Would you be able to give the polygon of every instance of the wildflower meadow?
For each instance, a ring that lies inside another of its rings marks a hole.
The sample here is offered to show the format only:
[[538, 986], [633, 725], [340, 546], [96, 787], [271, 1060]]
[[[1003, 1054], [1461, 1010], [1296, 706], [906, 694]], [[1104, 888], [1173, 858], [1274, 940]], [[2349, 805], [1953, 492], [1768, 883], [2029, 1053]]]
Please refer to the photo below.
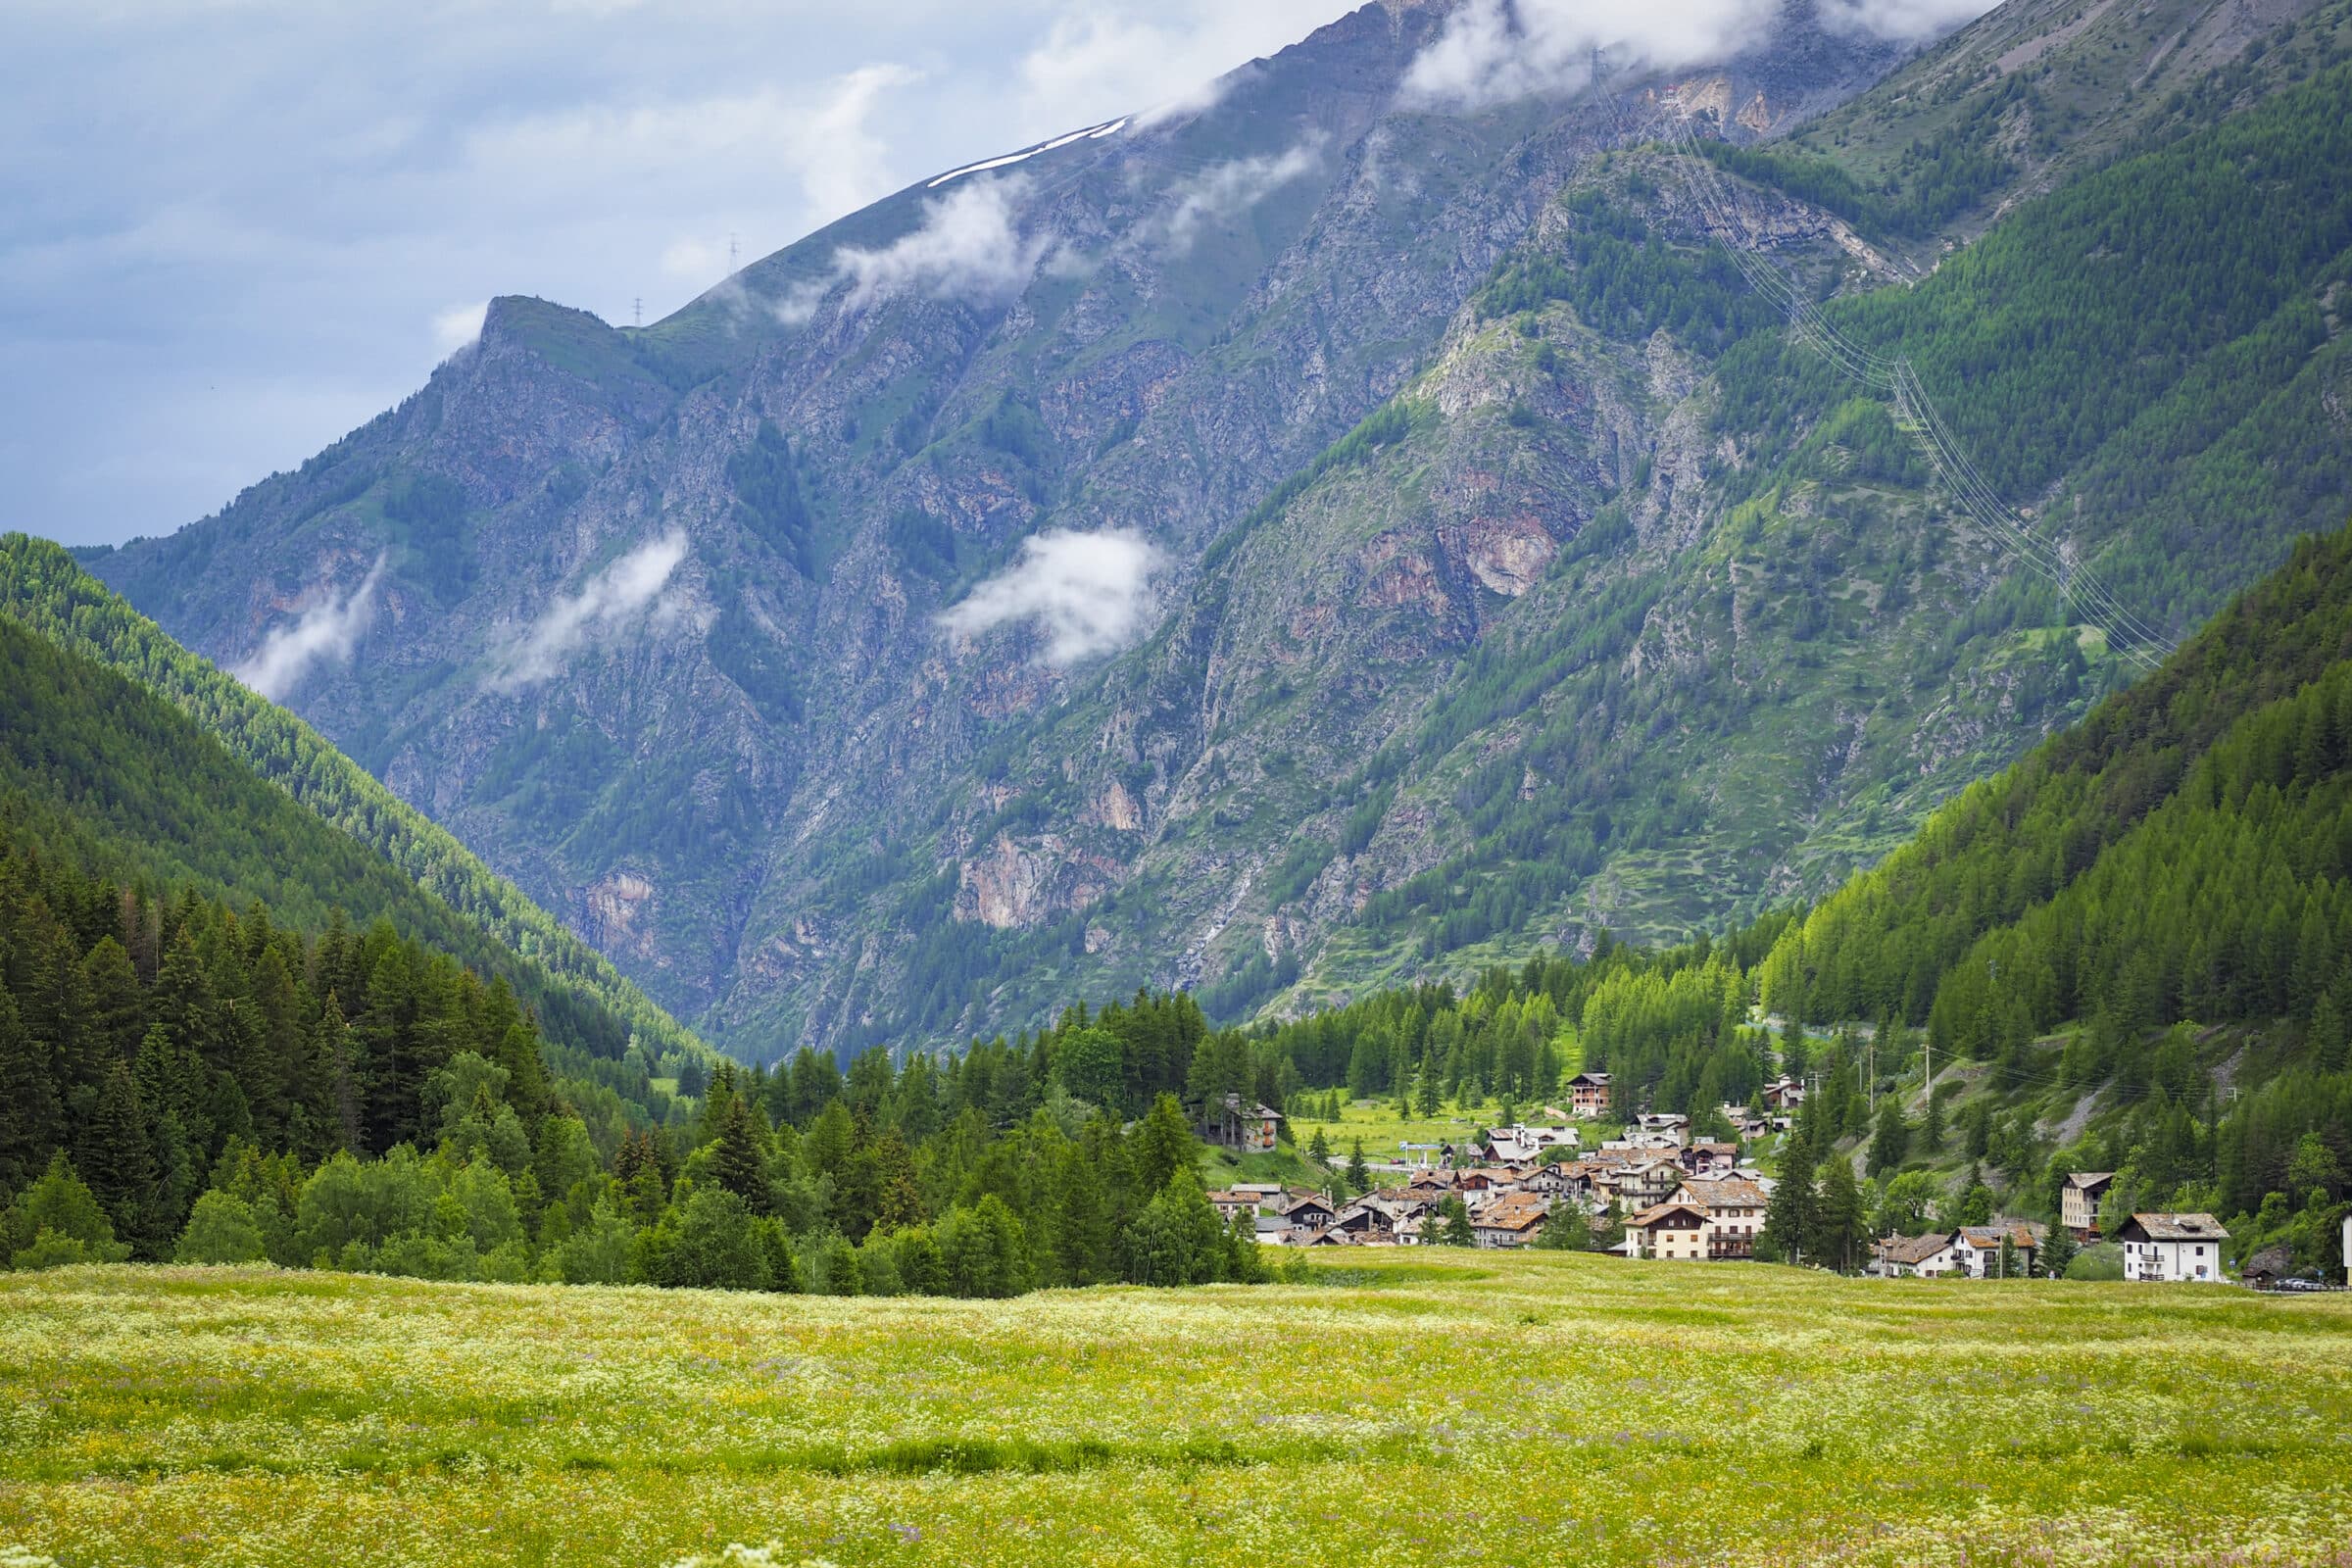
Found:
[[836, 1298], [644, 1289], [436, 1284], [319, 1272], [93, 1265], [0, 1277], [0, 1563], [82, 1568], [122, 1564], [877, 1564], [2352, 1563], [2352, 1297], [2264, 1298], [2235, 1288], [1839, 1279], [1787, 1268], [1629, 1263], [1587, 1255], [1396, 1252], [1321, 1264], [1312, 1284], [1044, 1292], [1009, 1301]]

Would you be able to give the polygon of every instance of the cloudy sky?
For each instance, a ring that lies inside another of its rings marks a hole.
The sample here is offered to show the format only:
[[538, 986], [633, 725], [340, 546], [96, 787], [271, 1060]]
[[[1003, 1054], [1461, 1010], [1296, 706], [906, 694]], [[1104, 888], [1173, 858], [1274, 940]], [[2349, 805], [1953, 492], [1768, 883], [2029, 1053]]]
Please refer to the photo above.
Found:
[[1348, 10], [1350, 0], [411, 0], [395, 5], [276, 0], [13, 0], [0, 83], [0, 526], [80, 543], [168, 531], [207, 513], [272, 469], [290, 466], [415, 389], [498, 293], [539, 294], [626, 323], [638, 297], [652, 320], [723, 275], [731, 234], [746, 262], [917, 177], [1177, 96], [1242, 61], [1273, 51]]

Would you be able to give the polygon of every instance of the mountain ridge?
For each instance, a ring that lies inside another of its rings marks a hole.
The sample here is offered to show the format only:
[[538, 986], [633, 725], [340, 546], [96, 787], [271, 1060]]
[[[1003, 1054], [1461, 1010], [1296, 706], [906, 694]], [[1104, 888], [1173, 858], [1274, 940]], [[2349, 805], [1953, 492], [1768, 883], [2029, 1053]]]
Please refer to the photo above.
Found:
[[[1671, 736], [1714, 600], [1677, 551], [1730, 582], [1779, 581], [1729, 542], [1846, 485], [1825, 470], [1756, 493], [1759, 438], [1867, 475], [1887, 450], [1885, 414], [1828, 406], [1799, 432], [1726, 428], [1717, 356], [1757, 331], [1671, 156], [1639, 145], [1691, 111], [1743, 147], [1780, 146], [1714, 106], [1835, 101], [1884, 74], [1904, 51], [1795, 30], [1732, 65], [1614, 83], [1637, 119], [1633, 141], [1587, 92], [1464, 114], [1364, 109], [1356, 78], [1398, 80], [1430, 14], [1368, 7], [1251, 73], [1211, 109], [1133, 142], [1075, 143], [1089, 159], [1155, 156], [1133, 188], [1076, 172], [1033, 207], [1010, 179], [971, 184], [982, 234], [1039, 262], [1010, 298], [933, 297], [918, 267], [896, 292], [729, 337], [717, 297], [635, 334], [532, 302], [501, 301], [477, 345], [395, 412], [199, 528], [92, 563], [195, 644], [233, 662], [383, 555], [391, 563], [361, 663], [318, 665], [295, 699], [358, 758], [589, 933], [629, 971], [745, 1054], [936, 1040], [1021, 1022], [1083, 974], [1117, 984], [1185, 980], [1244, 1011], [1305, 977], [1297, 1001], [1598, 929], [1674, 930], [1826, 882], [1894, 842], [1935, 801], [2066, 720], [2106, 678], [2095, 626], [2076, 669], [2042, 631], [2002, 626], [1899, 700], [1852, 708], [1816, 673], [1822, 649], [1879, 635], [1825, 590], [1838, 551], [1865, 564], [1892, 543], [1853, 518], [1808, 551], [1814, 582], [1732, 611], [1768, 630], [1756, 668], [1798, 700], [1785, 735], [1730, 731], [1726, 775], [1625, 808], [1626, 741], [1560, 733], [1510, 774], [1533, 811], [1465, 886], [1464, 839], [1505, 831], [1501, 774], [1532, 732], [1528, 702], [1632, 704]], [[1119, 657], [1059, 668], [1021, 627], [942, 637], [938, 612], [1023, 568], [1028, 541], [1137, 523], [1167, 565], [1141, 597], [1151, 638]], [[1856, 498], [1904, 521], [1902, 591], [1962, 619], [2003, 572], [1900, 470]], [[1827, 297], [1882, 279], [1838, 215], [1732, 169], [1782, 266]], [[938, 199], [906, 192], [836, 229], [746, 270], [783, 269], [770, 299], [817, 276], [845, 303], [909, 234]], [[1481, 733], [1380, 777], [1367, 763], [1464, 680], [1497, 683]], [[495, 660], [559, 605], [588, 617], [571, 662], [544, 682], [500, 688]], [[1572, 252], [1567, 295], [1478, 315], [1532, 233]], [[618, 571], [674, 532], [686, 549], [653, 596], [598, 633]], [[1253, 194], [1185, 247], [1168, 227], [1210, 170]], [[1932, 767], [1908, 786], [1874, 760], [1849, 779], [1788, 746], [1888, 758], [1924, 731]], [[1746, 803], [1754, 790], [1807, 802], [1804, 852]], [[1382, 622], [1388, 672], [1329, 670]], [[1369, 812], [1368, 853], [1313, 859]], [[1233, 843], [1157, 855], [1153, 843], [1240, 830]], [[1355, 486], [1318, 543], [1299, 520]], [[1056, 245], [1102, 258], [1069, 276], [1044, 261]], [[1102, 248], [1119, 223], [1152, 225], [1153, 245]], [[1864, 681], [1889, 643], [1838, 657]], [[1729, 820], [1728, 862], [1690, 855]], [[1575, 622], [1550, 648], [1533, 605]], [[1632, 858], [1611, 841], [1639, 817]], [[1588, 213], [1553, 198], [1599, 190]], [[1391, 400], [1424, 386], [1425, 414]]]

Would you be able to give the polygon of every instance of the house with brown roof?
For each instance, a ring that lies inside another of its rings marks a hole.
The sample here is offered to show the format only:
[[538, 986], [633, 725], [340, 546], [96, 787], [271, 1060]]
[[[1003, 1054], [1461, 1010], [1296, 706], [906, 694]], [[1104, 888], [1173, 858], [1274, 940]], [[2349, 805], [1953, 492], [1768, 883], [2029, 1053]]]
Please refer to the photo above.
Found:
[[2113, 1183], [2114, 1173], [2110, 1172], [2071, 1172], [2060, 1193], [2061, 1222], [2079, 1241], [2086, 1242], [2098, 1239], [2098, 1222], [2100, 1205]]
[[1962, 1273], [1977, 1279], [2001, 1277], [2000, 1249], [2004, 1238], [2010, 1242], [2016, 1254], [2016, 1267], [2022, 1277], [2031, 1277], [2047, 1236], [2047, 1227], [2036, 1222], [2005, 1220], [1991, 1226], [1960, 1228], [1952, 1238], [1951, 1251]]
[[1936, 1278], [1951, 1274], [1957, 1269], [1951, 1233], [1937, 1231], [1915, 1237], [1892, 1235], [1875, 1242], [1868, 1273], [1886, 1278], [1904, 1277]]
[[2230, 1236], [2209, 1212], [2186, 1213], [2134, 1213], [2119, 1230], [2115, 1239], [2123, 1245], [2126, 1280], [2165, 1282], [2223, 1281], [2223, 1250]]
[[1548, 1215], [1549, 1203], [1539, 1195], [1518, 1193], [1499, 1197], [1472, 1216], [1473, 1233], [1477, 1247], [1493, 1249], [1516, 1248], [1529, 1245], [1541, 1231]]
[[1769, 1197], [1757, 1184], [1744, 1180], [1692, 1178], [1683, 1182], [1674, 1196], [1674, 1201], [1697, 1204], [1707, 1216], [1708, 1256], [1715, 1258], [1752, 1258], [1755, 1239], [1762, 1229]]
[[1676, 1155], [1677, 1162], [1690, 1175], [1700, 1177], [1718, 1177], [1729, 1173], [1738, 1163], [1739, 1144], [1710, 1141], [1696, 1141], [1681, 1149]]
[[1705, 1210], [1695, 1202], [1666, 1201], [1645, 1209], [1626, 1219], [1625, 1246], [1628, 1256], [1666, 1259], [1703, 1260], [1708, 1254], [1706, 1237], [1708, 1221]]

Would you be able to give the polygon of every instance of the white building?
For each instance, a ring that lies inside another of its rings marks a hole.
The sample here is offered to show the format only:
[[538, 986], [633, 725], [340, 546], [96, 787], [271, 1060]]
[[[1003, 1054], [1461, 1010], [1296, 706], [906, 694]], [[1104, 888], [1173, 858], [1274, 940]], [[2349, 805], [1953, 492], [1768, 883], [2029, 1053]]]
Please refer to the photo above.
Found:
[[2224, 1280], [2222, 1249], [2230, 1235], [2210, 1213], [2134, 1213], [2118, 1231], [2117, 1239], [2124, 1248], [2126, 1280], [2169, 1282]]

